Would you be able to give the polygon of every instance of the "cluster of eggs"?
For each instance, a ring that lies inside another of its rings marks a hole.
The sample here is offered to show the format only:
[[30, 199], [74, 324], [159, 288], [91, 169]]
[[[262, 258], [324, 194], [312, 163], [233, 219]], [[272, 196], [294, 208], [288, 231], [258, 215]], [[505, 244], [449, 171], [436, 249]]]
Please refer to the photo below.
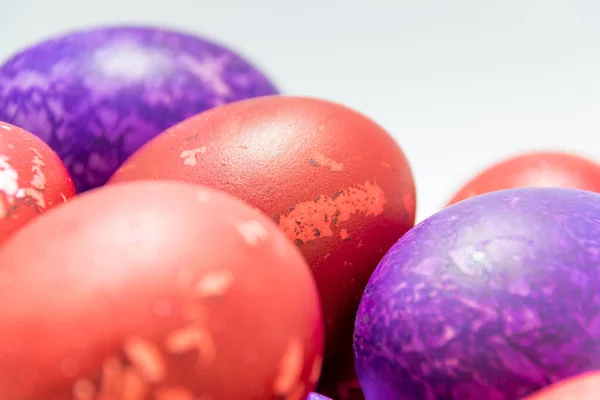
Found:
[[600, 369], [600, 298], [594, 290], [600, 278], [600, 194], [600, 165], [577, 156], [561, 153], [530, 153], [501, 162], [472, 179], [442, 210], [415, 226], [416, 186], [406, 156], [391, 135], [371, 119], [340, 104], [312, 98], [281, 95], [265, 75], [238, 54], [200, 38], [164, 29], [123, 27], [79, 31], [25, 49], [0, 67], [0, 168], [0, 400], [317, 400], [325, 398], [383, 400], [488, 399], [493, 400], [585, 398], [585, 390], [599, 394], [600, 378], [591, 371]]

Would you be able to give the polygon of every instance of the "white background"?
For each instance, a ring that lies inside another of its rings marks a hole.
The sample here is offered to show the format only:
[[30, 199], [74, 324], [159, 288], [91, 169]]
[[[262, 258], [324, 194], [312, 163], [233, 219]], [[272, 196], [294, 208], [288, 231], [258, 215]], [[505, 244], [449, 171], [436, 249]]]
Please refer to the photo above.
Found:
[[418, 219], [422, 219], [439, 209], [460, 185], [486, 165], [519, 151], [534, 149], [565, 149], [600, 159], [600, 0], [193, 0], [0, 0], [0, 58], [4, 59], [20, 48], [54, 34], [88, 26], [124, 23], [151, 23], [195, 32], [230, 46], [254, 61], [288, 94], [309, 95], [341, 102], [370, 116], [387, 128], [402, 146], [412, 165], [418, 188]]

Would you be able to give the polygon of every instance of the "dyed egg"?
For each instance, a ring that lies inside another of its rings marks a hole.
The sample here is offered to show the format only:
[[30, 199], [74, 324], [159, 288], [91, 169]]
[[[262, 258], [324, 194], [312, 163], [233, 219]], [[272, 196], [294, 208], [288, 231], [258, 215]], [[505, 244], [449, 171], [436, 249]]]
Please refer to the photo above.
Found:
[[363, 296], [357, 316], [354, 338], [356, 366], [360, 383], [367, 398], [380, 400], [469, 399], [515, 400], [553, 383], [600, 366], [600, 195], [592, 192], [558, 188], [521, 188], [490, 193], [469, 199], [447, 208], [425, 220], [402, 237], [390, 250], [373, 273]]
[[[402, 150], [384, 129], [365, 116], [338, 104], [311, 98], [279, 96], [270, 96], [242, 101], [199, 114], [164, 132], [137, 152], [117, 172], [110, 182], [119, 182], [143, 179], [171, 179], [219, 188], [246, 201], [272, 217], [289, 239], [297, 244], [312, 267], [324, 307], [327, 337], [325, 371], [321, 380], [324, 385], [346, 379], [351, 381], [354, 376], [336, 377], [345, 370], [354, 375], [352, 364], [352, 335], [354, 319], [361, 293], [377, 263], [393, 243], [415, 223], [415, 190], [412, 173]], [[329, 389], [321, 389], [329, 396]]]
[[142, 182], [106, 187], [85, 194], [31, 222], [5, 242], [0, 251], [0, 327], [0, 390], [2, 399], [39, 400], [106, 399], [190, 399], [209, 398], [214, 400], [303, 399], [316, 384], [322, 362], [324, 330], [317, 290], [309, 268], [299, 251], [290, 243], [271, 220], [249, 206], [218, 191], [174, 182]]
[[473, 178], [455, 194], [448, 204], [452, 204], [465, 199], [489, 192], [513, 188], [530, 187], [558, 187], [578, 189], [600, 192], [600, 164], [573, 154], [557, 152], [534, 152], [513, 157], [493, 165]]
[[322, 395], [312, 392], [314, 393], [310, 393], [307, 399], [308, 400], [332, 400]]
[[590, 372], [573, 377], [557, 383], [526, 398], [523, 400], [596, 400], [600, 398], [600, 372]]
[[43, 141], [31, 134], [17, 127], [0, 121], [0, 244], [14, 232], [46, 210], [63, 203], [76, 194], [72, 180], [60, 159]]
[[0, 67], [0, 119], [19, 126], [40, 137], [55, 150], [69, 170], [79, 192], [104, 184], [121, 163], [143, 144], [165, 129], [197, 113], [216, 106], [242, 99], [275, 93], [276, 89], [258, 70], [237, 54], [219, 45], [188, 34], [162, 29], [139, 27], [109, 27], [75, 32], [39, 43], [17, 54]]

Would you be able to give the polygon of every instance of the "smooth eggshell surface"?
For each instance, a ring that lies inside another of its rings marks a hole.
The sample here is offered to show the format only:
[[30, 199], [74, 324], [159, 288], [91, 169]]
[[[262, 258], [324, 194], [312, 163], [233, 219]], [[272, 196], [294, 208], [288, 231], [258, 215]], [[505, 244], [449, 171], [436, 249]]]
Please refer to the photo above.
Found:
[[560, 188], [520, 188], [490, 193], [466, 200], [449, 207], [426, 219], [406, 234], [390, 249], [373, 274], [364, 293], [357, 316], [354, 341], [356, 365], [361, 386], [368, 399], [387, 400], [481, 399], [508, 400], [519, 399], [555, 382], [600, 367], [600, 195], [593, 192]]
[[169, 127], [199, 112], [224, 104], [242, 99], [277, 93], [276, 89], [263, 74], [240, 55], [220, 45], [196, 36], [172, 30], [153, 27], [116, 26], [76, 31], [48, 39], [24, 49], [0, 66], [0, 119], [22, 127], [40, 137], [54, 149], [64, 162], [73, 177], [78, 193], [104, 184], [124, 160], [150, 139]]
[[317, 99], [282, 96], [271, 96], [237, 102], [202, 113], [164, 132], [133, 155], [117, 172], [110, 181], [117, 182], [145, 179], [171, 179], [219, 188], [248, 202], [273, 218], [290, 240], [296, 243], [312, 267], [323, 303], [326, 320], [327, 352], [323, 382], [352, 378], [334, 376], [342, 371], [354, 375], [352, 355], [352, 335], [354, 319], [361, 293], [371, 273], [387, 250], [405, 232], [413, 226], [415, 217], [415, 188], [410, 167], [401, 149], [384, 129], [368, 118], [341, 105]]
[[600, 399], [600, 372], [590, 372], [566, 379], [523, 399], [525, 400], [596, 400]]
[[73, 182], [61, 160], [48, 145], [38, 138], [20, 128], [0, 121], [0, 244], [12, 234], [31, 220], [50, 208], [62, 204], [75, 194]]
[[489, 192], [514, 188], [529, 187], [558, 187], [578, 189], [600, 192], [600, 164], [577, 155], [559, 152], [533, 152], [512, 157], [492, 165], [474, 177], [454, 195], [448, 204], [452, 204], [465, 199]]
[[317, 382], [323, 358], [323, 322], [317, 291], [309, 267], [296, 248], [283, 236], [272, 221], [249, 206], [218, 191], [174, 182], [142, 182], [112, 186], [91, 191], [40, 217], [11, 237], [0, 250], [0, 398], [26, 400], [121, 399], [149, 400], [209, 398], [215, 400], [304, 399]]

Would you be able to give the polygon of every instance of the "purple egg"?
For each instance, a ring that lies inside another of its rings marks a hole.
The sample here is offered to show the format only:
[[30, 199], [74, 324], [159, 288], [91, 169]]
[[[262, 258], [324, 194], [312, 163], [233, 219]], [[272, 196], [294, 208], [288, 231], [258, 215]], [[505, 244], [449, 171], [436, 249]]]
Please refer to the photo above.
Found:
[[0, 120], [16, 125], [38, 136], [50, 145], [62, 159], [72, 175], [76, 188], [81, 192], [104, 184], [123, 161], [144, 144], [161, 132], [186, 118], [216, 106], [248, 98], [276, 94], [276, 88], [264, 75], [239, 55], [221, 46], [194, 36], [169, 30], [141, 27], [111, 27], [76, 32], [40, 43], [17, 54], [0, 67]]
[[355, 325], [354, 342], [356, 366], [360, 382], [367, 399], [388, 400], [480, 399], [495, 400], [515, 400], [562, 379], [600, 367], [600, 195], [591, 192], [553, 188], [527, 188], [507, 190], [483, 195], [458, 203], [435, 214], [412, 229], [391, 248], [373, 274], [362, 298]]
[[308, 397], [307, 400], [331, 400], [331, 399], [322, 395], [317, 393], [311, 392]]

